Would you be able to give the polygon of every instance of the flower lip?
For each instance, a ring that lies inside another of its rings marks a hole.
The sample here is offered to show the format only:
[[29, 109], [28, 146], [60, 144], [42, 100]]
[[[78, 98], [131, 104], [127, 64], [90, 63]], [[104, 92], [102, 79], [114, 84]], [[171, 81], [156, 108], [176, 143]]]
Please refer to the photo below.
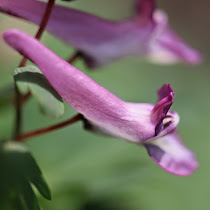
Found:
[[165, 30], [158, 40], [159, 43], [166, 52], [170, 53], [171, 57], [171, 63], [176, 62], [183, 60], [186, 63], [190, 63], [188, 64], [195, 65], [201, 63], [202, 59], [202, 56], [200, 52], [188, 46], [184, 41], [168, 28], [168, 29]]
[[168, 23], [168, 19], [167, 14], [163, 11], [159, 9], [156, 9], [153, 14], [153, 18], [156, 24], [156, 28], [153, 33], [153, 36], [150, 43], [151, 50], [148, 56], [149, 60], [155, 63], [164, 64], [173, 64], [179, 62], [184, 62], [189, 64], [194, 65], [201, 63], [202, 60], [202, 56], [200, 52], [191, 47], [180, 37], [175, 33], [169, 25]]
[[173, 126], [176, 126], [178, 122], [177, 123], [173, 123], [175, 122], [177, 118], [173, 116], [176, 116], [176, 113], [172, 112], [168, 112], [170, 108], [173, 103], [174, 99], [174, 92], [170, 84], [164, 84], [158, 91], [158, 102], [155, 106], [152, 111], [151, 119], [154, 124], [156, 124], [155, 131], [155, 136], [159, 135], [160, 132], [165, 131], [170, 131], [171, 128], [176, 128]]
[[178, 176], [188, 176], [192, 174], [199, 165], [196, 160], [195, 154], [184, 145], [175, 129], [166, 135], [160, 137], [156, 137], [148, 140], [144, 145], [149, 155], [156, 164], [157, 164], [167, 172]]

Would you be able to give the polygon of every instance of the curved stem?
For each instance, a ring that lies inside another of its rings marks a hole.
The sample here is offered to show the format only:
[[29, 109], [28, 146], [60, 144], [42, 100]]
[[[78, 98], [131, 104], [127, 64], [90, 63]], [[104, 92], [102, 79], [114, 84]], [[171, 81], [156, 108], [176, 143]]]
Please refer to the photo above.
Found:
[[67, 58], [67, 62], [70, 64], [73, 64], [77, 58], [78, 58], [82, 55], [81, 54], [78, 50], [74, 55], [73, 53], [73, 57], [72, 55], [68, 60]]
[[52, 12], [53, 7], [55, 3], [55, 0], [49, 0], [48, 3], [47, 7], [46, 8], [45, 13], [44, 15], [38, 31], [35, 37], [36, 39], [40, 39], [46, 27], [49, 20], [50, 16]]
[[68, 125], [70, 125], [84, 118], [83, 117], [81, 114], [77, 114], [77, 115], [70, 119], [63, 122], [59, 123], [55, 125], [40, 129], [33, 131], [23, 134], [19, 135], [17, 139], [19, 141], [25, 141], [26, 139], [40, 135], [42, 135], [52, 131], [56, 130], [60, 128], [62, 128]]
[[[41, 37], [46, 27], [50, 17], [55, 1], [56, 0], [49, 0], [47, 5], [46, 8], [45, 12], [40, 25], [39, 29], [36, 34], [35, 37], [35, 38], [39, 40]], [[23, 67], [25, 64], [27, 60], [27, 58], [25, 57], [23, 57], [19, 65], [19, 67]]]
[[[14, 138], [16, 141], [20, 133], [21, 129], [22, 119], [21, 106], [22, 102], [22, 98], [23, 98], [16, 85], [15, 84], [16, 96], [16, 122], [14, 136]], [[40, 26], [35, 36], [36, 39], [40, 39], [45, 29], [50, 17], [55, 1], [56, 0], [49, 0], [47, 5], [46, 8], [44, 15], [40, 24]], [[27, 58], [25, 57], [24, 56], [20, 62], [19, 67], [21, 67], [25, 66], [26, 62], [27, 62]]]

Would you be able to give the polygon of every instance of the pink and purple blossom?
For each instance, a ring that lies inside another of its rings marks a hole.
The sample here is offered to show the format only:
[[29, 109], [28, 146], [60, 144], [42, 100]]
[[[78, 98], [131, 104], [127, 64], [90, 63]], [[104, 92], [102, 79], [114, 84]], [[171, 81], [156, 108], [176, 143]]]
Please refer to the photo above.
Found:
[[30, 36], [18, 30], [9, 30], [3, 35], [6, 42], [13, 48], [36, 64], [40, 69], [50, 83], [65, 101], [73, 108], [83, 115], [85, 120], [86, 128], [92, 131], [99, 131], [118, 138], [144, 146], [153, 160], [165, 170], [171, 173], [182, 176], [190, 175], [198, 166], [193, 153], [183, 145], [176, 131], [176, 128], [179, 122], [179, 117], [177, 113], [169, 110], [174, 100], [174, 91], [170, 85], [164, 85], [158, 92], [158, 101], [156, 105], [141, 103], [129, 103], [122, 100], [94, 81], [82, 72], [63, 60], [37, 40]]

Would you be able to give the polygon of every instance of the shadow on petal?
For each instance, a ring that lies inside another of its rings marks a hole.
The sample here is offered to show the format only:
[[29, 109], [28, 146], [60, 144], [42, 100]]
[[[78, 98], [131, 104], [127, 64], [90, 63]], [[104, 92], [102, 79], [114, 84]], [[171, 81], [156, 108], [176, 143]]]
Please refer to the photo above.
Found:
[[162, 168], [166, 171], [175, 175], [182, 176], [187, 176], [193, 173], [196, 168], [198, 167], [198, 163], [196, 162], [194, 154], [188, 149], [185, 146], [181, 141], [178, 135], [175, 131], [172, 132], [164, 136], [159, 138], [155, 138], [150, 140], [145, 143], [145, 146], [150, 157]]

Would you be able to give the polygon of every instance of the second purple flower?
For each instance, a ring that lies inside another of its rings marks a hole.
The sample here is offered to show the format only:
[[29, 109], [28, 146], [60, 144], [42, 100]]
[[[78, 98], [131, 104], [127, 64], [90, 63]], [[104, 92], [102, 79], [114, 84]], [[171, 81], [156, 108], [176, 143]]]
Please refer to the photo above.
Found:
[[[116, 21], [111, 21], [77, 10], [56, 5], [54, 7], [49, 22], [47, 26], [47, 30], [54, 35], [77, 49], [82, 55], [89, 68], [99, 67], [126, 56], [135, 55], [142, 57], [142, 56], [154, 62], [165, 63], [185, 62], [191, 64], [197, 64], [202, 60], [199, 52], [188, 45], [177, 35], [168, 24], [167, 15], [163, 12], [155, 8], [155, 0], [137, 0], [135, 9], [136, 11], [136, 15], [128, 20]], [[15, 16], [28, 20], [39, 25], [45, 10], [46, 3], [33, 0], [0, 0], [0, 11]]]

